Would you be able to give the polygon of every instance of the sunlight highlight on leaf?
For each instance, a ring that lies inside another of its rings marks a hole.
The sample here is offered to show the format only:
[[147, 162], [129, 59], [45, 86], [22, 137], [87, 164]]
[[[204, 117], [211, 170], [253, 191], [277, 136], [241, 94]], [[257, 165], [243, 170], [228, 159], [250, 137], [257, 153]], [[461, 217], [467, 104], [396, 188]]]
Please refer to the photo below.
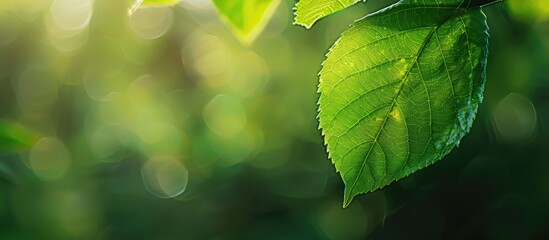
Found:
[[128, 9], [128, 14], [130, 15], [134, 13], [138, 8], [143, 7], [163, 6], [164, 5], [171, 6], [176, 4], [180, 2], [182, 0], [132, 0], [132, 2]]

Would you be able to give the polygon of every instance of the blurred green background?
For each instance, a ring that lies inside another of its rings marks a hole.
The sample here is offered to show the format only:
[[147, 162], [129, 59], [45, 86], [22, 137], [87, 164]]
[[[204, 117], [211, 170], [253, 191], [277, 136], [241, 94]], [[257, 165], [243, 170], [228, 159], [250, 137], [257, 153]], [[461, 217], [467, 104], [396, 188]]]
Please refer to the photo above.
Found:
[[327, 50], [353, 20], [387, 5], [385, 0], [371, 0], [323, 20], [311, 30], [291, 25], [293, 1], [284, 0], [266, 29], [251, 46], [243, 46], [219, 19], [209, 0], [184, 0], [175, 7], [145, 8], [127, 16], [127, 0], [0, 0], [0, 239], [400, 239], [532, 239], [549, 238], [549, 38], [549, 2], [545, 0], [508, 0], [486, 9], [491, 33], [489, 64], [485, 98], [472, 131], [450, 155], [438, 163], [382, 190], [359, 197], [346, 209], [342, 208], [343, 184], [327, 157], [316, 119], [317, 75]]

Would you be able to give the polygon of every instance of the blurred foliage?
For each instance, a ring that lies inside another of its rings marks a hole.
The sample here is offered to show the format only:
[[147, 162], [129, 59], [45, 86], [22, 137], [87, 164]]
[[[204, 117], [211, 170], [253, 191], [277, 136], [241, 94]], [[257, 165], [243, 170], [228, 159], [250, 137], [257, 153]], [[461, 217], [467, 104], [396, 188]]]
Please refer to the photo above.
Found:
[[251, 43], [259, 34], [263, 30], [275, 11], [281, 0], [256, 0], [236, 1], [212, 0], [213, 4], [217, 7], [219, 13], [228, 24], [243, 43]]
[[38, 138], [38, 134], [31, 131], [20, 124], [7, 121], [3, 120], [0, 120], [0, 154], [13, 152], [21, 150], [27, 150], [36, 142]]
[[[144, 6], [148, 6], [165, 5], [172, 5], [176, 4], [182, 0], [142, 0], [142, 3], [140, 3]], [[139, 1], [141, 0], [136, 0]]]
[[[213, 5], [208, 0], [185, 0], [173, 7], [142, 8], [127, 16], [127, 1], [97, 0], [3, 0], [0, 7], [0, 120], [37, 137], [30, 148], [0, 153], [0, 239], [364, 239], [411, 239], [486, 238], [503, 239], [546, 238], [549, 212], [549, 164], [546, 151], [549, 122], [549, 22], [545, 18], [520, 15], [511, 4], [498, 4], [487, 10], [492, 35], [485, 102], [470, 135], [444, 161], [384, 189], [358, 198], [346, 209], [341, 208], [342, 182], [327, 158], [316, 120], [317, 75], [326, 50], [353, 21], [388, 4], [382, 0], [371, 0], [318, 22], [315, 28], [309, 31], [291, 25], [293, 1], [282, 1], [265, 30], [251, 46], [243, 46], [221, 21]], [[512, 110], [514, 115], [500, 114]]]
[[534, 20], [547, 20], [549, 17], [549, 4], [544, 0], [533, 0], [529, 1], [513, 0], [507, 0], [506, 2], [510, 9], [512, 14], [516, 15], [518, 19], [523, 21]]

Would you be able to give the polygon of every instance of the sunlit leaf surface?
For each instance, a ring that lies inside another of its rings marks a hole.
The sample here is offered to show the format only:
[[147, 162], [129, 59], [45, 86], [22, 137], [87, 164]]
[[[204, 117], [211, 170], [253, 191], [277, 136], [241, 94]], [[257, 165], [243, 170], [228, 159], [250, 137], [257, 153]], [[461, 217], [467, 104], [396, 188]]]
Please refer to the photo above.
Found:
[[484, 86], [488, 39], [486, 19], [479, 7], [468, 7], [458, 1], [412, 0], [399, 3], [369, 16], [353, 25], [333, 46], [321, 72], [320, 86], [319, 117], [331, 159], [346, 184], [344, 199], [346, 207], [357, 194], [373, 191], [406, 176], [439, 160], [457, 146], [464, 135], [469, 131], [481, 100]]
[[298, 24], [308, 28], [312, 27], [314, 23], [322, 18], [346, 8], [355, 4], [362, 0], [301, 0], [296, 4], [295, 13], [295, 24]]
[[217, 0], [213, 0], [213, 2], [222, 17], [243, 43], [251, 43], [265, 27], [268, 21], [272, 16], [276, 8], [279, 4], [281, 0], [253, 0], [239, 1]]

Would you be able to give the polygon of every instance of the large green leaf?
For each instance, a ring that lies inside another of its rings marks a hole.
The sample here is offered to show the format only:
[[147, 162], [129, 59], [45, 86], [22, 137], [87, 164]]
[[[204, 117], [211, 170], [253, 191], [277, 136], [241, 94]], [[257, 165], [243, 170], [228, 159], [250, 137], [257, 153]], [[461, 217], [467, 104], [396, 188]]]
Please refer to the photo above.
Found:
[[404, 0], [383, 10], [370, 15], [351, 26], [331, 48], [320, 74], [320, 91], [319, 110], [320, 126], [324, 134], [330, 157], [345, 183], [344, 206], [348, 205], [356, 195], [376, 190], [406, 176], [439, 160], [453, 149], [470, 129], [483, 94], [488, 41], [486, 18], [480, 8], [468, 6], [457, 0]]
[[296, 4], [295, 11], [295, 23], [303, 26], [309, 29], [317, 21], [322, 18], [351, 6], [361, 1], [362, 0], [301, 0]]
[[267, 22], [272, 16], [276, 8], [279, 4], [281, 0], [212, 0], [222, 17], [228, 24], [243, 43], [251, 43], [265, 27]]

